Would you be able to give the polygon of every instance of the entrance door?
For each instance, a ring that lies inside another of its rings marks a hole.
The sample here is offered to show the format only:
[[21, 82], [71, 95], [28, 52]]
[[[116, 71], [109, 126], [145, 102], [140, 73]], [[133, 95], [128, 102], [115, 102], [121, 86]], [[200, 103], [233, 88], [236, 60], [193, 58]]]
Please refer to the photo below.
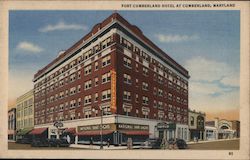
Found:
[[164, 135], [164, 131], [159, 131], [159, 139], [163, 139]]

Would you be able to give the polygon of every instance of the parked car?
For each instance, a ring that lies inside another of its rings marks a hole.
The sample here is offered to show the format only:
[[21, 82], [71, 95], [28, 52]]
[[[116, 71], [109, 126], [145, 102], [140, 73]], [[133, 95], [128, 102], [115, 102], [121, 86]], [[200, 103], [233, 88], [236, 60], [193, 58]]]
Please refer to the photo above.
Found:
[[26, 144], [30, 144], [32, 142], [31, 138], [24, 137], [22, 138], [18, 139], [17, 138], [16, 143]]
[[150, 138], [148, 139], [144, 142], [142, 143], [140, 148], [143, 149], [160, 149], [161, 147], [161, 140], [157, 138]]
[[58, 146], [61, 147], [69, 147], [70, 143], [65, 139], [60, 139], [58, 142]]
[[49, 140], [47, 139], [33, 139], [32, 143], [31, 144], [32, 147], [49, 147], [50, 145]]
[[176, 140], [176, 144], [179, 150], [180, 149], [187, 149], [188, 147], [186, 142], [184, 142], [186, 141], [182, 139], [178, 139]]
[[49, 146], [52, 147], [58, 147], [59, 141], [61, 140], [54, 138], [48, 140], [49, 142]]

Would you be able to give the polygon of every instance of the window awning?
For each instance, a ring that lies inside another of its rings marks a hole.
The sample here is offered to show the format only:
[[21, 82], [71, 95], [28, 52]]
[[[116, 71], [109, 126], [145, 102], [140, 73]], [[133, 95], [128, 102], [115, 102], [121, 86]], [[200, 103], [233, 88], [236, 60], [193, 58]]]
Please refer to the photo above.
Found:
[[145, 136], [149, 135], [149, 131], [137, 131], [131, 130], [128, 130], [124, 131], [118, 131], [120, 132], [127, 135], [147, 135]]
[[49, 128], [36, 128], [32, 130], [29, 134], [36, 135], [42, 134], [44, 132]]
[[76, 132], [76, 128], [68, 128], [64, 130], [64, 133], [68, 133], [75, 134]]
[[[85, 136], [93, 136], [100, 135], [100, 130], [96, 130], [98, 131], [83, 131], [76, 134], [76, 135]], [[106, 135], [110, 134], [114, 132], [113, 130], [103, 130], [102, 133], [102, 135]]]
[[17, 132], [17, 135], [24, 135], [29, 133], [32, 129], [33, 128], [29, 128], [27, 129], [23, 129]]

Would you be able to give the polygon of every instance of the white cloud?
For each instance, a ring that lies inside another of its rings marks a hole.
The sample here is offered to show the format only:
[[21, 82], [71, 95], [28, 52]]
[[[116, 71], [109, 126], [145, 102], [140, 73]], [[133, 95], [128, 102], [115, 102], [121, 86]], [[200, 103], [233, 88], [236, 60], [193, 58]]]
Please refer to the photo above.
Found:
[[74, 24], [67, 24], [63, 21], [58, 22], [57, 24], [51, 25], [53, 24], [48, 24], [48, 25], [39, 29], [40, 32], [47, 32], [59, 30], [59, 31], [66, 30], [87, 30], [88, 28], [88, 27], [84, 25]]
[[34, 53], [38, 53], [42, 51], [43, 51], [43, 49], [37, 45], [34, 44], [30, 42], [24, 41], [22, 42], [21, 42], [17, 45], [17, 49], [25, 51]]
[[191, 108], [202, 111], [207, 112], [222, 112], [227, 111], [233, 109], [239, 109], [239, 91], [237, 90], [233, 90], [235, 91], [227, 92], [223, 92], [218, 96], [211, 96], [202, 94], [194, 93], [193, 94], [190, 90], [189, 107]]
[[206, 95], [210, 95], [218, 93], [221, 93], [227, 90], [225, 89], [220, 87], [216, 84], [212, 83], [208, 83], [196, 82], [191, 81], [189, 84], [190, 88], [190, 92], [192, 93]]
[[155, 36], [157, 37], [159, 41], [163, 43], [176, 42], [191, 41], [199, 39], [199, 36], [197, 35], [185, 35], [171, 34], [167, 35], [161, 34], [156, 34]]
[[210, 82], [215, 81], [219, 81], [223, 84], [229, 86], [239, 86], [239, 80], [238, 82], [239, 76], [238, 71], [232, 67], [228, 64], [223, 62], [220, 62], [213, 60], [206, 59], [202, 57], [195, 57], [186, 61], [185, 66], [189, 71], [191, 78], [191, 80], [196, 81], [206, 81]]
[[190, 108], [198, 110], [207, 112], [214, 111], [219, 111], [223, 112], [231, 109], [235, 109], [239, 108], [239, 89], [233, 88], [231, 87], [238, 87], [239, 85], [238, 78], [239, 80], [239, 75], [236, 69], [226, 63], [200, 57], [196, 57], [186, 61], [185, 66], [189, 71], [191, 78], [190, 77], [189, 88], [190, 97], [189, 102]]

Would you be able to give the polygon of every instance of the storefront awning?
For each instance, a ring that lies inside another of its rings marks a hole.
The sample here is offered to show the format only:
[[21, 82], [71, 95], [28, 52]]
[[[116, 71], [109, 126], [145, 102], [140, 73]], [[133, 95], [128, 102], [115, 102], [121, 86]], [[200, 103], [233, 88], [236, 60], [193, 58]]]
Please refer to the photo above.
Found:
[[76, 128], [68, 128], [64, 130], [64, 133], [68, 133], [75, 134], [76, 132]]
[[42, 134], [44, 132], [49, 128], [35, 128], [37, 129], [33, 129], [29, 134], [36, 135]]
[[[100, 130], [96, 130], [98, 131], [83, 131], [76, 134], [76, 135], [83, 136], [93, 136], [100, 135]], [[112, 133], [115, 131], [109, 130], [103, 130], [102, 133], [102, 135], [107, 135]]]
[[27, 129], [23, 129], [17, 132], [17, 134], [18, 136], [28, 134], [32, 129], [33, 128], [29, 128]]
[[118, 131], [120, 132], [127, 135], [149, 135], [149, 131], [138, 131], [128, 130], [126, 131]]

